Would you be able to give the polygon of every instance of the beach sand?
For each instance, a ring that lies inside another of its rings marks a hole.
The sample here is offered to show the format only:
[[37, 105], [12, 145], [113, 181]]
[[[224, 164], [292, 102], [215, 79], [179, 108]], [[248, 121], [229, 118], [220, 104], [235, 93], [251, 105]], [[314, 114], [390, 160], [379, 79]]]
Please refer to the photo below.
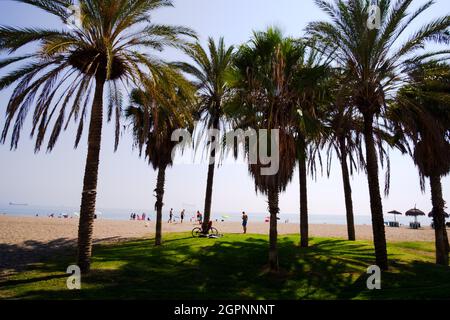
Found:
[[[58, 252], [63, 253], [66, 249], [75, 247], [77, 238], [78, 219], [69, 219], [38, 217], [20, 217], [4, 215], [0, 215], [0, 271], [8, 269], [18, 269], [30, 263], [38, 262]], [[113, 242], [126, 240], [132, 238], [151, 237], [154, 233], [155, 226], [154, 222], [134, 221], [121, 221], [101, 219], [95, 220], [94, 231], [94, 242]], [[418, 230], [413, 230], [403, 227], [401, 228], [386, 228], [386, 236], [388, 241], [434, 241], [434, 231], [428, 227]], [[347, 233], [345, 225], [316, 224], [310, 226], [310, 236], [317, 237], [346, 238]], [[214, 222], [213, 224], [222, 234], [241, 233], [242, 228], [239, 222]], [[189, 222], [169, 224], [163, 221], [163, 233], [191, 231], [195, 225]], [[268, 234], [269, 228], [269, 223], [249, 221], [248, 234]], [[372, 240], [372, 228], [368, 225], [356, 226], [356, 235], [358, 240]], [[299, 224], [279, 223], [278, 231], [279, 235], [294, 234], [299, 233]]]
[[[70, 219], [39, 217], [23, 217], [0, 215], [0, 244], [23, 244], [30, 240], [43, 243], [60, 240], [77, 240], [78, 219]], [[94, 225], [94, 240], [99, 241], [111, 241], [123, 239], [150, 236], [154, 233], [155, 225], [154, 221], [150, 222], [142, 221], [125, 221], [97, 219]], [[386, 236], [388, 241], [434, 241], [434, 232], [429, 226], [419, 230], [412, 230], [406, 227], [396, 228], [386, 228]], [[345, 225], [320, 224], [310, 224], [310, 236], [319, 237], [346, 238], [347, 232]], [[242, 228], [240, 222], [212, 222], [214, 226], [223, 234], [232, 233], [242, 233]], [[169, 224], [163, 221], [163, 233], [191, 231], [197, 224], [189, 222]], [[249, 221], [248, 234], [268, 234], [269, 228], [269, 223]], [[372, 240], [372, 227], [368, 225], [357, 225], [356, 230], [357, 240]], [[277, 231], [281, 235], [299, 233], [299, 225], [292, 223], [287, 224], [279, 222]]]

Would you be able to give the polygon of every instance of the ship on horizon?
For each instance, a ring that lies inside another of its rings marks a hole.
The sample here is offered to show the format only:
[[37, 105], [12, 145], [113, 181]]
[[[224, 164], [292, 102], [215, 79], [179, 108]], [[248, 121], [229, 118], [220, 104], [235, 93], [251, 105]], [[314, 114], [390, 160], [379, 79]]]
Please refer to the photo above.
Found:
[[12, 206], [28, 206], [28, 204], [26, 203], [17, 203], [9, 202], [9, 205]]

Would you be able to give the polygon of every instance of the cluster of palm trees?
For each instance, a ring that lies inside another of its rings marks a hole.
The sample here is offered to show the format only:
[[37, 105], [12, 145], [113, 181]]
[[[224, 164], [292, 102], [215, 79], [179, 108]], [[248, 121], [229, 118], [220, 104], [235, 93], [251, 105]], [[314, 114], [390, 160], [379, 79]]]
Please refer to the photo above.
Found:
[[[49, 130], [47, 150], [52, 150], [61, 132], [73, 119], [78, 125], [75, 146], [80, 143], [85, 121], [89, 115], [88, 149], [82, 195], [78, 239], [78, 264], [84, 273], [90, 270], [93, 225], [95, 210], [105, 94], [107, 88], [107, 120], [116, 122], [116, 149], [125, 117], [133, 136], [135, 145], [158, 173], [155, 191], [157, 218], [155, 244], [161, 245], [161, 226], [166, 169], [172, 165], [177, 142], [172, 140], [172, 133], [178, 129], [206, 132], [208, 128], [219, 130], [226, 136], [227, 129], [262, 129], [279, 132], [277, 142], [268, 139], [269, 150], [279, 152], [279, 169], [275, 175], [261, 175], [264, 162], [249, 163], [248, 167], [257, 191], [267, 195], [270, 215], [269, 250], [269, 270], [278, 272], [277, 229], [279, 197], [291, 180], [298, 162], [300, 191], [300, 246], [308, 248], [307, 174], [316, 174], [318, 164], [322, 167], [322, 153], [326, 154], [327, 169], [335, 153], [341, 165], [346, 208], [349, 240], [355, 240], [350, 174], [358, 170], [364, 171], [368, 178], [376, 263], [383, 270], [388, 270], [388, 262], [379, 176], [379, 163], [386, 164], [389, 177], [389, 149], [396, 148], [412, 156], [423, 180], [430, 179], [436, 240], [436, 263], [448, 265], [449, 244], [445, 226], [441, 178], [450, 172], [450, 66], [447, 62], [450, 54], [450, 16], [439, 17], [411, 33], [412, 23], [434, 3], [429, 1], [411, 13], [413, 0], [377, 0], [381, 21], [379, 28], [368, 28], [370, 0], [326, 1], [316, 0], [317, 5], [329, 16], [330, 20], [309, 23], [302, 38], [285, 37], [277, 27], [254, 33], [251, 40], [237, 48], [226, 46], [223, 37], [217, 43], [209, 38], [207, 49], [201, 46], [194, 31], [184, 27], [153, 24], [150, 15], [155, 9], [172, 5], [171, 0], [80, 0], [81, 26], [63, 30], [0, 26], [0, 50], [9, 56], [0, 61], [0, 70], [15, 64], [21, 65], [0, 78], [0, 90], [13, 86], [14, 90], [6, 108], [6, 123], [0, 139], [5, 142], [11, 130], [11, 148], [16, 148], [26, 115], [33, 108], [32, 136], [36, 136], [35, 150], [39, 152]], [[212, 138], [206, 145], [211, 160], [208, 169], [203, 228], [207, 228], [210, 219], [216, 154]], [[14, 0], [33, 5], [67, 21], [72, 0]], [[171, 46], [185, 52], [192, 62], [166, 62], [153, 53]], [[244, 142], [241, 148], [233, 148], [235, 157], [242, 151], [248, 158], [255, 149]], [[424, 52], [425, 43], [442, 42], [444, 49]], [[32, 43], [39, 44], [30, 53], [19, 55], [13, 53]], [[130, 106], [123, 108], [124, 93], [129, 91]], [[196, 120], [201, 126], [193, 127]], [[389, 190], [389, 178], [385, 190]]]

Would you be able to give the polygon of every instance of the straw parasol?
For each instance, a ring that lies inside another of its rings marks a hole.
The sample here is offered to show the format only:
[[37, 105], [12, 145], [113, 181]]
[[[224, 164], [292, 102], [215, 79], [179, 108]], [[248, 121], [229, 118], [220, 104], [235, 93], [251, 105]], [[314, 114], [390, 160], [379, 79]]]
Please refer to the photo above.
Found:
[[402, 215], [402, 213], [398, 211], [394, 210], [387, 213], [389, 214], [393, 214], [394, 216], [394, 220], [396, 223], [396, 215]]
[[[433, 218], [434, 217], [433, 210], [428, 214], [429, 219], [430, 218]], [[444, 216], [445, 218], [449, 218], [449, 214], [446, 212], [444, 212]]]
[[417, 217], [420, 216], [425, 216], [426, 214], [422, 211], [418, 209], [416, 207], [413, 209], [408, 210], [405, 214], [407, 216], [413, 216], [415, 217], [415, 221], [417, 224]]

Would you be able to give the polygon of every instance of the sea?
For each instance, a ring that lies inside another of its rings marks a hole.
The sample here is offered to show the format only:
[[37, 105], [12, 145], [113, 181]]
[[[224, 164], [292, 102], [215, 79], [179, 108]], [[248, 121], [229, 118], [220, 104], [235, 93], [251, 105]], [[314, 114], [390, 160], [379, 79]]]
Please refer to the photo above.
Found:
[[[26, 204], [0, 204], [0, 215], [34, 217], [45, 217], [51, 214], [56, 218], [66, 216], [73, 218], [77, 218], [79, 214], [79, 207], [51, 206], [42, 206]], [[98, 219], [124, 220], [130, 220], [131, 213], [135, 213], [139, 215], [143, 213], [153, 221], [155, 218], [155, 211], [148, 209], [131, 209], [101, 208], [97, 208], [97, 215]], [[339, 214], [320, 214], [309, 212], [309, 224], [329, 224], [346, 225], [346, 220], [345, 213]], [[212, 220], [236, 222], [241, 221], [241, 212], [238, 211], [234, 212], [212, 212]], [[288, 213], [280, 212], [279, 217], [280, 223], [299, 223], [299, 213]], [[249, 216], [249, 221], [264, 222], [268, 216], [268, 212], [246, 212]], [[360, 225], [371, 225], [371, 217], [367, 215], [355, 213], [355, 224]], [[410, 221], [414, 221], [414, 217], [396, 216], [396, 221], [403, 225], [409, 225]], [[418, 217], [418, 221], [424, 226], [431, 224], [432, 219], [427, 217]], [[196, 210], [192, 210], [186, 209], [185, 219], [189, 220], [195, 216]], [[392, 215], [386, 214], [384, 218], [386, 222], [395, 220]], [[163, 210], [163, 220], [167, 220], [169, 215], [168, 210]], [[179, 220], [179, 210], [174, 209], [174, 218]]]

